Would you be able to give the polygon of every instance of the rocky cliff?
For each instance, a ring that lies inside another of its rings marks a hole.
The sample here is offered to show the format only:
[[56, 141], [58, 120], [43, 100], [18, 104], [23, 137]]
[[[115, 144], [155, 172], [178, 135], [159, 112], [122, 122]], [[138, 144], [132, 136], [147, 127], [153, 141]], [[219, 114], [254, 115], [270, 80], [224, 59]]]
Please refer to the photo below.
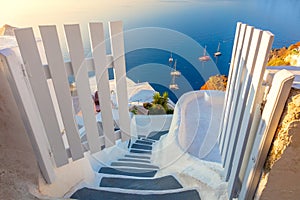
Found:
[[298, 43], [290, 45], [287, 49], [287, 47], [285, 47], [278, 49], [273, 49], [270, 54], [268, 64], [268, 66], [284, 66], [288, 65], [295, 66], [300, 66], [300, 42], [298, 42]]
[[217, 90], [226, 91], [227, 81], [227, 77], [224, 75], [218, 75], [210, 77], [208, 81], [199, 89], [201, 90]]
[[14, 30], [16, 27], [11, 26], [7, 24], [6, 24], [0, 28], [0, 36], [6, 35], [7, 36], [14, 36]]

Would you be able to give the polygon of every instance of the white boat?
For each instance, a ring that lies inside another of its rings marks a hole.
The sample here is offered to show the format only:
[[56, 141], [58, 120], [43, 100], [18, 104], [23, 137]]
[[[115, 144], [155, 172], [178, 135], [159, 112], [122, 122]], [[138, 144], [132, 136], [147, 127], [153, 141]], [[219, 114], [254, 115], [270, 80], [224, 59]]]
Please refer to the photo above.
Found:
[[173, 61], [172, 52], [171, 55], [169, 59], [169, 60], [170, 65]]
[[220, 51], [220, 43], [219, 41], [217, 50], [214, 54], [215, 57], [221, 56], [222, 54]]
[[[171, 52], [171, 57], [169, 59], [169, 65], [172, 69], [173, 68], [172, 71], [170, 73], [171, 77], [172, 75], [172, 80], [170, 85], [169, 86], [170, 89], [174, 90], [178, 90], [179, 88], [179, 87], [175, 82], [176, 77], [179, 77], [181, 74], [181, 72], [176, 69], [177, 64], [177, 60], [175, 60], [174, 65], [173, 64], [173, 61], [172, 54]], [[172, 68], [172, 64], [173, 66], [173, 67]]]
[[174, 67], [175, 68], [171, 71], [170, 75], [173, 76], [180, 76], [181, 74], [181, 72], [176, 69], [177, 61], [178, 60], [175, 60]]
[[210, 58], [207, 54], [206, 56], [206, 50], [207, 46], [205, 46], [203, 54], [204, 55], [198, 58], [198, 59], [203, 62], [206, 62], [210, 60]]
[[173, 75], [172, 78], [171, 84], [169, 86], [170, 89], [173, 90], [178, 90], [179, 88], [178, 84], [175, 83], [175, 78], [177, 77]]
[[178, 90], [179, 89], [178, 84], [174, 83], [173, 83], [169, 85], [169, 88], [173, 90]]

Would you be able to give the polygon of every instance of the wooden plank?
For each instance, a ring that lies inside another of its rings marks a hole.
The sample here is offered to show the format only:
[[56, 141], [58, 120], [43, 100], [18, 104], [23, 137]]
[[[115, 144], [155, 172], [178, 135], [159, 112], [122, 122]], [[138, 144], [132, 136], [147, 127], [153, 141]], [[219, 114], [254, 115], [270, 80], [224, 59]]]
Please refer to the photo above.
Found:
[[236, 78], [236, 83], [235, 85], [233, 97], [231, 105], [231, 109], [229, 115], [227, 128], [226, 133], [226, 135], [230, 135], [229, 136], [228, 146], [226, 151], [224, 151], [225, 173], [225, 180], [228, 180], [230, 173], [232, 165], [232, 158], [233, 154], [232, 153], [235, 149], [236, 142], [239, 135], [237, 132], [237, 130], [233, 131], [233, 126], [241, 121], [241, 113], [244, 109], [242, 108], [237, 109], [239, 104], [243, 104], [243, 102], [247, 100], [241, 99], [241, 95], [243, 90], [244, 90], [245, 85], [244, 84], [247, 72], [246, 64], [247, 62], [250, 46], [251, 41], [254, 28], [250, 26], [247, 26], [243, 46], [241, 57], [239, 65], [239, 69]]
[[83, 152], [78, 132], [78, 128], [73, 115], [73, 109], [71, 95], [68, 82], [67, 75], [63, 58], [59, 42], [56, 26], [41, 26], [39, 27], [41, 34], [42, 39], [48, 63], [54, 87], [58, 102], [59, 108], [61, 112], [63, 122], [66, 133], [67, 138], [73, 160], [76, 160], [83, 157]]
[[74, 74], [75, 78], [78, 95], [84, 121], [86, 132], [88, 142], [91, 153], [99, 152], [101, 149], [100, 143], [98, 139], [99, 137], [94, 110], [94, 105], [91, 95], [88, 74], [84, 57], [84, 51], [82, 39], [78, 23], [73, 25], [64, 25], [65, 32], [68, 46]]
[[[252, 148], [252, 144], [248, 143], [251, 142], [248, 140], [250, 133], [255, 134], [255, 132], [250, 130], [254, 130], [258, 127], [254, 127], [255, 123], [253, 123], [253, 118], [256, 108], [262, 103], [263, 97], [263, 91], [261, 91], [262, 82], [269, 53], [271, 49], [274, 37], [270, 32], [264, 31], [262, 34], [261, 43], [260, 43], [254, 70], [253, 75], [252, 81], [248, 93], [247, 101], [244, 108], [244, 113], [242, 122], [240, 126], [239, 132], [239, 136], [237, 144], [237, 149], [232, 153], [237, 155], [233, 165], [240, 165], [243, 161], [243, 159], [249, 159], [244, 157], [244, 154], [247, 148]], [[239, 177], [236, 176], [241, 171], [237, 170], [233, 176], [235, 176], [234, 185], [235, 191], [237, 186], [239, 185], [235, 185], [239, 182]], [[228, 193], [232, 195], [237, 192], [230, 191]], [[229, 184], [229, 188], [233, 187]]]
[[19, 112], [25, 128], [33, 149], [35, 155], [42, 175], [47, 183], [52, 184], [55, 180], [55, 175], [51, 154], [49, 152], [50, 147], [48, 141], [43, 123], [36, 103], [33, 98], [33, 92], [29, 86], [30, 84], [28, 78], [23, 76], [26, 75], [24, 71], [23, 66], [18, 56], [10, 49], [0, 50], [0, 67], [4, 72], [7, 79]]
[[[236, 26], [236, 29], [234, 41], [232, 52], [231, 60], [230, 65], [228, 76], [227, 86], [224, 101], [224, 105], [222, 113], [222, 115], [221, 119], [224, 119], [225, 115], [226, 105], [228, 100], [229, 90], [229, 86], [231, 85], [232, 75], [234, 70], [235, 72], [234, 65], [235, 61], [237, 52], [237, 48], [239, 40], [241, 28], [242, 23], [240, 22], [238, 22]], [[218, 138], [218, 142], [221, 143], [221, 139], [223, 142], [224, 138], [224, 133], [221, 128], [220, 131], [220, 133]], [[224, 120], [222, 120], [220, 126], [221, 127], [223, 127]]]
[[109, 82], [108, 69], [106, 66], [106, 50], [104, 34], [103, 25], [102, 23], [89, 23], [90, 35], [91, 42], [92, 48], [92, 53], [94, 58], [94, 62], [98, 91], [98, 95], [100, 102], [103, 128], [105, 139], [105, 146], [106, 148], [114, 145], [115, 143], [114, 128], [114, 124], [112, 111], [111, 102]]
[[26, 28], [24, 29], [19, 29], [15, 30], [16, 38], [18, 43], [25, 67], [29, 75], [29, 79], [33, 92], [35, 98], [38, 106], [39, 111], [45, 127], [47, 135], [54, 157], [55, 162], [58, 167], [67, 164], [68, 162], [67, 154], [62, 140], [62, 135], [60, 131], [56, 115], [53, 104], [51, 98], [44, 71], [42, 67], [42, 63], [34, 36], [32, 28]]
[[[114, 131], [114, 136], [116, 140], [122, 139], [121, 138], [121, 136], [120, 131], [116, 131], [115, 133]], [[101, 146], [105, 145], [105, 137], [103, 136], [101, 136], [97, 139], [99, 139], [100, 145]], [[83, 142], [85, 143], [82, 143], [84, 152], [90, 151], [89, 150], [89, 148], [87, 142]], [[71, 158], [71, 153], [69, 148], [67, 149], [66, 150], [69, 158]]]
[[[239, 136], [243, 135], [239, 133], [241, 123], [242, 123], [244, 113], [244, 109], [246, 105], [247, 101], [247, 96], [249, 92], [254, 70], [255, 62], [257, 58], [262, 32], [261, 30], [255, 29], [253, 33], [253, 36], [251, 40], [251, 45], [250, 47], [248, 59], [246, 65], [246, 75], [244, 83], [243, 81], [243, 86], [244, 90], [242, 92], [240, 99], [241, 103], [239, 103], [237, 110], [241, 110], [241, 112], [237, 116], [237, 120], [233, 127], [232, 132], [236, 132]], [[231, 162], [235, 163], [230, 167], [231, 175], [229, 181], [229, 191], [233, 193], [238, 190], [240, 182], [238, 181], [238, 177], [240, 169], [244, 154], [240, 153], [244, 151], [245, 147], [238, 143], [242, 141], [238, 139], [237, 141], [236, 148], [235, 150], [230, 153], [232, 153], [233, 161]], [[229, 168], [227, 168], [226, 171], [229, 171]]]
[[[93, 58], [85, 58], [85, 60], [88, 72], [95, 71], [94, 60]], [[65, 62], [65, 68], [68, 76], [73, 75], [74, 75], [71, 63], [72, 62], [69, 61]], [[113, 59], [112, 55], [106, 55], [106, 64], [107, 68], [112, 68], [113, 60]], [[48, 64], [44, 64], [43, 66], [45, 71], [45, 74], [48, 80], [49, 78], [50, 80], [51, 76]]]
[[[227, 103], [225, 106], [225, 112], [223, 120], [223, 127], [221, 127], [223, 138], [220, 143], [221, 152], [222, 158], [223, 161], [225, 160], [225, 155], [227, 150], [229, 138], [229, 136], [226, 131], [227, 129], [228, 121], [229, 119], [228, 118], [230, 113], [232, 101], [233, 96], [235, 91], [234, 92], [234, 87], [236, 82], [236, 78], [239, 70], [239, 65], [241, 58], [241, 56], [246, 30], [247, 25], [246, 24], [242, 24], [241, 26], [241, 30], [238, 44], [237, 49], [236, 56], [234, 64], [234, 70], [232, 74], [232, 80], [229, 86], [229, 90]], [[223, 165], [226, 163], [224, 162], [223, 162]]]
[[259, 182], [263, 167], [269, 150], [278, 124], [286, 101], [288, 97], [294, 79], [294, 75], [286, 70], [282, 70], [276, 74], [273, 80], [271, 89], [268, 95], [267, 99], [262, 116], [262, 118], [253, 146], [252, 151], [243, 183], [241, 192], [238, 199], [253, 199], [255, 194], [256, 188]]
[[[245, 33], [246, 26], [245, 24], [241, 24], [239, 28], [239, 32], [237, 40], [235, 56], [235, 58], [231, 60], [233, 60], [233, 63], [231, 63], [231, 68], [233, 69], [230, 69], [231, 73], [231, 78], [226, 90], [227, 96], [225, 97], [226, 103], [227, 104], [224, 104], [223, 112], [222, 125], [220, 129], [221, 131], [221, 135], [219, 143], [220, 150], [221, 154], [223, 153], [224, 149], [225, 141], [227, 136], [226, 135], [226, 130], [231, 103], [232, 96], [234, 91], [234, 88], [236, 77], [238, 70], [238, 66], [237, 66], [240, 61], [241, 51]], [[223, 162], [224, 161], [225, 157], [222, 157]]]
[[117, 98], [118, 102], [119, 120], [119, 126], [122, 133], [122, 141], [130, 139], [131, 135], [130, 130], [130, 120], [128, 106], [128, 96], [127, 89], [126, 70], [125, 59], [124, 42], [123, 29], [123, 25], [121, 21], [114, 22], [110, 22], [109, 25], [111, 45], [112, 52], [114, 60], [115, 78], [116, 82]]

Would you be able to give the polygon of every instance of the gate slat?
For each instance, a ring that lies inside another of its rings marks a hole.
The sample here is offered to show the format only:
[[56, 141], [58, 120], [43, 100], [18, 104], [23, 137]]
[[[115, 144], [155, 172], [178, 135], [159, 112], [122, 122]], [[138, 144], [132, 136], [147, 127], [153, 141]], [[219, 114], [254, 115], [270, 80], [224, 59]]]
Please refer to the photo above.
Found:
[[242, 24], [241, 26], [241, 30], [237, 48], [236, 56], [234, 65], [234, 70], [232, 74], [232, 80], [230, 84], [228, 98], [227, 103], [225, 106], [225, 112], [223, 120], [223, 127], [221, 127], [221, 129], [223, 133], [223, 139], [220, 144], [221, 150], [222, 159], [224, 162], [225, 158], [225, 155], [227, 150], [229, 138], [229, 136], [226, 131], [227, 130], [228, 122], [229, 119], [228, 118], [230, 112], [232, 100], [234, 93], [234, 88], [236, 81], [237, 74], [239, 70], [239, 65], [241, 57], [241, 53], [243, 46], [244, 39], [247, 25], [246, 24]]
[[86, 133], [89, 146], [91, 153], [99, 152], [101, 149], [98, 130], [96, 122], [96, 118], [94, 112], [93, 100], [92, 100], [90, 88], [89, 83], [88, 73], [84, 57], [84, 51], [82, 39], [78, 23], [73, 25], [64, 25], [65, 32], [68, 46], [72, 65], [73, 70], [80, 104], [83, 116]]
[[[240, 126], [242, 122], [244, 113], [244, 109], [246, 104], [248, 94], [250, 89], [250, 85], [252, 80], [255, 63], [257, 56], [261, 39], [262, 31], [257, 29], [255, 29], [253, 33], [253, 36], [251, 40], [251, 45], [250, 47], [248, 59], [246, 65], [246, 69], [247, 73], [243, 85], [244, 90], [243, 90], [240, 98], [242, 102], [239, 104], [237, 110], [241, 110], [240, 115], [237, 116], [238, 121], [235, 123], [232, 131], [237, 133], [239, 135]], [[243, 157], [242, 151], [243, 153], [245, 148], [242, 144], [238, 144], [242, 141], [241, 140], [237, 140], [236, 149], [232, 152], [233, 160], [233, 164], [232, 165], [230, 174], [231, 174], [229, 181], [229, 191], [236, 191], [237, 189], [235, 188], [239, 187], [239, 184], [238, 177]], [[229, 169], [226, 169], [224, 172], [229, 173]]]
[[251, 199], [254, 197], [256, 188], [254, 187], [258, 185], [262, 170], [276, 130], [279, 121], [286, 101], [288, 97], [294, 79], [294, 75], [286, 70], [283, 70], [276, 73], [274, 77], [270, 91], [268, 95], [267, 99], [262, 116], [257, 135], [254, 142], [246, 173], [244, 178], [241, 192], [238, 199]]
[[254, 28], [250, 26], [247, 26], [243, 46], [238, 73], [236, 77], [236, 82], [231, 108], [229, 115], [229, 118], [227, 127], [226, 134], [228, 134], [230, 139], [228, 142], [228, 148], [226, 152], [225, 153], [225, 160], [224, 158], [225, 166], [225, 179], [228, 180], [230, 174], [230, 170], [232, 166], [232, 152], [234, 151], [238, 136], [237, 130], [234, 131], [233, 128], [234, 125], [239, 123], [240, 117], [240, 115], [242, 111], [242, 109], [237, 109], [238, 105], [243, 103], [244, 99], [241, 99], [241, 94], [243, 91], [245, 85], [243, 84], [245, 81], [247, 70], [246, 65], [248, 57], [253, 31]]
[[[253, 78], [251, 84], [250, 89], [248, 93], [247, 102], [244, 109], [244, 114], [242, 122], [240, 126], [238, 144], [239, 145], [237, 150], [240, 150], [241, 157], [236, 159], [240, 159], [239, 162], [243, 162], [244, 157], [243, 156], [247, 148], [252, 148], [252, 144], [250, 144], [248, 140], [250, 133], [255, 135], [255, 131], [251, 131], [251, 127], [253, 122], [253, 117], [257, 106], [259, 106], [263, 99], [263, 91], [260, 91], [261, 86], [264, 73], [269, 53], [271, 49], [274, 37], [269, 31], [263, 31], [261, 41], [259, 48], [253, 74]], [[228, 193], [233, 195], [232, 190]], [[238, 151], [234, 151], [233, 154], [234, 154]], [[239, 171], [235, 173], [241, 173]], [[238, 176], [234, 178], [239, 178]]]
[[123, 25], [121, 21], [114, 22], [110, 22], [109, 25], [111, 45], [112, 52], [115, 72], [115, 75], [117, 94], [118, 105], [120, 129], [122, 133], [122, 141], [130, 139], [130, 121], [128, 105], [128, 98], [127, 87], [126, 72], [125, 59], [124, 42], [123, 29]]
[[19, 29], [15, 30], [16, 39], [18, 43], [25, 67], [29, 75], [29, 79], [38, 107], [41, 117], [45, 127], [46, 132], [53, 154], [57, 168], [68, 163], [67, 153], [64, 146], [56, 115], [51, 97], [47, 83], [43, 67], [35, 39], [32, 28], [26, 28], [24, 29]]
[[51, 184], [51, 183], [55, 182], [55, 173], [53, 167], [53, 159], [49, 153], [49, 148], [50, 148], [43, 122], [39, 113], [38, 107], [36, 103], [35, 99], [33, 99], [33, 92], [29, 86], [30, 84], [28, 79], [24, 77], [24, 73], [19, 54], [15, 51], [7, 48], [8, 49], [0, 50], [0, 66], [1, 70], [4, 70], [4, 73], [9, 83], [10, 87], [12, 93], [25, 128], [26, 130], [26, 134], [28, 135], [42, 175], [47, 183]]
[[[230, 65], [228, 78], [226, 91], [224, 101], [224, 107], [222, 112], [222, 116], [221, 119], [224, 119], [226, 105], [228, 100], [229, 90], [229, 85], [231, 84], [233, 72], [235, 70], [234, 68], [235, 58], [236, 60], [237, 48], [238, 45], [241, 29], [242, 22], [238, 22], [236, 26], [235, 38], [234, 41], [232, 53]], [[218, 140], [219, 144], [224, 140], [224, 133], [225, 132], [221, 131], [223, 129], [220, 129], [220, 132]], [[220, 126], [221, 127], [223, 127], [224, 120], [222, 120]]]
[[100, 101], [101, 107], [101, 112], [102, 118], [103, 128], [105, 139], [105, 146], [106, 148], [114, 145], [115, 143], [114, 126], [112, 110], [111, 103], [110, 91], [109, 82], [108, 69], [106, 63], [106, 51], [104, 35], [103, 24], [101, 23], [89, 23], [90, 35], [91, 42], [92, 48], [92, 53], [94, 58], [94, 62], [98, 91], [98, 96]]
[[70, 149], [73, 160], [76, 160], [83, 157], [83, 152], [77, 126], [75, 122], [74, 117], [72, 102], [65, 66], [59, 42], [56, 26], [41, 26], [39, 27], [41, 34], [49, 67], [55, 90], [56, 96], [57, 94], [58, 103], [61, 113], [69, 145], [70, 145]]

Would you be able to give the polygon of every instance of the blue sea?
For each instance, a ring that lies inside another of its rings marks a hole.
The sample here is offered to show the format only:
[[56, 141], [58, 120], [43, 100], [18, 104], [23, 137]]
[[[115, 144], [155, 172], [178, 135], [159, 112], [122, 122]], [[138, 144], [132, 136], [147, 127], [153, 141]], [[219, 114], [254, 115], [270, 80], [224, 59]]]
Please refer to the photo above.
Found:
[[[44, 3], [34, 4], [28, 8], [30, 0], [23, 9], [19, 11], [17, 15], [2, 16], [6, 23], [19, 27], [30, 26], [36, 26], [42, 24], [57, 24], [60, 31], [64, 23], [80, 23], [83, 32], [86, 54], [90, 53], [87, 23], [91, 21], [103, 21], [106, 25], [108, 21], [120, 20], [124, 21], [126, 61], [128, 77], [137, 82], [148, 81], [159, 92], [168, 91], [171, 98], [174, 102], [184, 93], [193, 90], [198, 90], [211, 75], [222, 74], [227, 75], [230, 61], [235, 31], [236, 23], [241, 22], [272, 32], [275, 36], [273, 47], [278, 48], [300, 41], [300, 0], [294, 0], [166, 0], [115, 0], [109, 1], [101, 0], [69, 1], [60, 1], [60, 5], [51, 0]], [[177, 70], [181, 71], [182, 75], [174, 80], [180, 90], [169, 90], [169, 85], [172, 81], [170, 74], [172, 69], [168, 61], [172, 53], [173, 61], [177, 60]], [[203, 55], [203, 47], [207, 45], [207, 52], [211, 57], [211, 61], [203, 63], [197, 59]], [[219, 42], [222, 55], [216, 59], [213, 55], [217, 49]], [[108, 36], [108, 28], [105, 24], [106, 36]], [[44, 10], [42, 16], [40, 10]]]
[[[158, 39], [157, 43], [164, 43], [163, 49], [159, 44], [155, 44], [150, 49], [146, 44], [144, 49], [142, 42], [141, 48], [127, 53], [126, 58], [128, 76], [135, 81], [149, 81], [155, 89], [161, 92], [168, 91], [173, 101], [176, 101], [182, 94], [191, 90], [198, 90], [204, 83], [210, 75], [219, 74], [227, 75], [230, 62], [235, 30], [237, 22], [242, 22], [273, 33], [275, 37], [273, 48], [280, 48], [291, 44], [300, 41], [300, 1], [294, 0], [234, 0], [184, 1], [171, 1], [163, 1], [168, 3], [164, 5], [165, 13], [155, 14], [155, 9], [152, 16], [142, 16], [133, 23], [125, 22], [125, 29], [130, 30], [143, 27], [159, 27], [173, 30], [183, 34], [188, 38], [179, 36], [174, 32], [175, 37], [159, 37], [165, 33], [156, 35], [150, 28], [150, 35], [139, 35], [145, 40], [155, 34]], [[177, 68], [183, 75], [175, 80], [179, 87], [178, 91], [169, 90], [168, 87], [172, 80], [167, 69], [169, 65], [168, 61], [171, 51], [172, 57], [177, 60]], [[201, 63], [197, 58], [203, 54], [203, 47], [207, 45], [207, 52], [211, 56], [212, 60], [206, 63]], [[133, 39], [138, 37], [127, 36], [125, 31], [125, 43], [127, 47], [136, 41]], [[220, 43], [221, 56], [216, 59], [213, 55], [217, 49], [218, 43]], [[199, 44], [200, 48], [195, 47], [190, 39]], [[161, 31], [157, 28], [157, 32], [165, 32], [165, 29]], [[184, 53], [178, 49], [184, 49]]]

